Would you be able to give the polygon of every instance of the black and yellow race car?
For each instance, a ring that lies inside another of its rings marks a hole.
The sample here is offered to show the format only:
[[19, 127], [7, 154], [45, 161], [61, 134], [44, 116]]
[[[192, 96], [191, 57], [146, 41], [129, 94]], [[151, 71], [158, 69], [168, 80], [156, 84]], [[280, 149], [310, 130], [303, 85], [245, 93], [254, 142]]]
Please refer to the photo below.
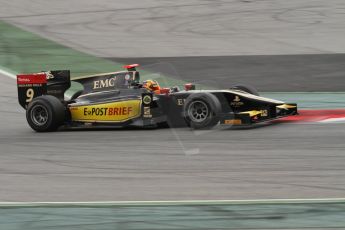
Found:
[[185, 89], [179, 91], [178, 87], [166, 88], [161, 88], [157, 81], [151, 80], [140, 82], [140, 73], [136, 70], [137, 64], [124, 66], [126, 71], [100, 74], [76, 78], [71, 81], [82, 84], [82, 89], [77, 91], [69, 98], [65, 99], [65, 91], [71, 87], [70, 71], [64, 70], [43, 72], [32, 74], [17, 74], [17, 79], [19, 103], [26, 111], [27, 122], [35, 131], [44, 132], [57, 130], [60, 126], [71, 127], [109, 126], [124, 127], [130, 126], [151, 127], [158, 127], [162, 125], [167, 125], [171, 127], [182, 126], [188, 126], [195, 129], [210, 128], [218, 124], [225, 125], [249, 125], [297, 114], [297, 105], [285, 103], [281, 101], [260, 97], [256, 90], [247, 86], [235, 86], [231, 89], [217, 90], [197, 90], [193, 84], [185, 84]]

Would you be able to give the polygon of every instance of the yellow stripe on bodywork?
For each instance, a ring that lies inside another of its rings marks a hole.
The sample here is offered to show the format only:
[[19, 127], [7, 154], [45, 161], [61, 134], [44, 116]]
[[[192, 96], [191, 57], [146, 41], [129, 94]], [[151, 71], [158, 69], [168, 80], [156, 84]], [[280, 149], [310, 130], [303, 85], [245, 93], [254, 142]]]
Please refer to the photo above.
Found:
[[251, 111], [247, 111], [239, 113], [242, 114], [249, 114], [250, 118], [251, 117], [262, 114], [262, 111], [253, 110]]
[[276, 108], [283, 109], [290, 109], [298, 107], [294, 105], [284, 104], [282, 105], [276, 106]]
[[93, 122], [123, 122], [135, 118], [139, 117], [141, 114], [141, 100], [130, 100], [126, 101], [122, 101], [106, 103], [90, 105], [83, 106], [83, 105], [78, 106], [78, 105], [73, 106], [73, 105], [69, 107], [70, 113], [71, 111], [72, 121]]

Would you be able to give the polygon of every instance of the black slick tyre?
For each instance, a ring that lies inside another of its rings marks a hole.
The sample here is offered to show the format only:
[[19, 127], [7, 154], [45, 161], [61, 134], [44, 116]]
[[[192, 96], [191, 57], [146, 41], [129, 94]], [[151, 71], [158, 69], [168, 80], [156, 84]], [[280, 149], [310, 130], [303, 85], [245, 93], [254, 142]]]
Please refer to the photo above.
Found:
[[196, 93], [190, 95], [186, 100], [184, 106], [184, 117], [186, 122], [189, 127], [196, 129], [201, 129], [210, 128], [218, 124], [219, 120], [219, 115], [221, 111], [221, 105], [217, 97], [210, 93]]
[[47, 132], [54, 131], [65, 122], [65, 107], [59, 99], [53, 96], [48, 95], [44, 95], [33, 99], [28, 106], [26, 113], [26, 117], [28, 123], [32, 129], [38, 132]]

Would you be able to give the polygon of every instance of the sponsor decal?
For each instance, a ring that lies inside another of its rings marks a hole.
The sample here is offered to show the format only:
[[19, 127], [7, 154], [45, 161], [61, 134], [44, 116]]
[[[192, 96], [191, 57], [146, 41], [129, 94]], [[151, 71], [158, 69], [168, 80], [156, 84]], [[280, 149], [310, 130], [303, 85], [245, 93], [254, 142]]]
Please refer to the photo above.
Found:
[[143, 98], [143, 103], [146, 105], [150, 104], [152, 99], [151, 100], [151, 96], [149, 95], [145, 95]]
[[31, 82], [29, 78], [19, 77], [18, 78], [18, 82], [25, 83], [30, 83]]
[[133, 107], [123, 107], [105, 108], [86, 108], [88, 107], [84, 108], [84, 116], [95, 116], [93, 115], [100, 116], [115, 116], [128, 115], [133, 111]]
[[127, 101], [122, 101], [103, 104], [92, 105], [86, 106], [74, 106], [72, 105], [69, 109], [72, 116], [72, 120], [77, 121], [94, 121], [117, 122], [122, 122], [134, 118], [139, 117], [141, 113], [141, 100], [131, 100]]
[[150, 107], [144, 107], [144, 112], [143, 116], [146, 118], [151, 118], [152, 116], [151, 112]]
[[181, 106], [184, 105], [185, 99], [177, 99], [177, 105]]
[[46, 83], [46, 74], [42, 73], [38, 73], [40, 74], [23, 74], [17, 75], [17, 84], [20, 85], [24, 85], [37, 84], [39, 84], [37, 85]]
[[44, 73], [46, 73], [46, 79], [48, 79], [46, 80], [53, 79], [55, 78], [53, 74], [49, 71]]
[[105, 88], [114, 87], [116, 82], [116, 77], [112, 77], [112, 78], [100, 80], [97, 80], [93, 82], [93, 89], [100, 89]]
[[241, 100], [241, 98], [237, 95], [236, 95], [232, 102], [230, 104], [231, 106], [238, 107], [244, 105], [244, 104]]
[[26, 88], [30, 87], [34, 88], [41, 87], [44, 85], [42, 84], [18, 84], [18, 88]]
[[262, 110], [260, 111], [261, 113], [262, 118], [263, 117], [267, 117], [268, 115], [268, 110]]
[[224, 120], [224, 124], [231, 125], [241, 125], [242, 123], [243, 122], [239, 119], [232, 119], [228, 120]]

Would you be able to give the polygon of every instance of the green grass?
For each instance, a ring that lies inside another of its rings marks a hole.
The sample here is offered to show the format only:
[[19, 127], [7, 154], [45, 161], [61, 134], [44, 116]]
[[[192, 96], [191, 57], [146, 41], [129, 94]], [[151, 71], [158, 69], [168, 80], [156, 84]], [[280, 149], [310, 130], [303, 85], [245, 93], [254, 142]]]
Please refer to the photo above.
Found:
[[259, 201], [239, 203], [235, 202], [205, 202], [199, 201], [190, 203], [182, 202], [173, 204], [169, 202], [151, 203], [109, 204], [66, 204], [24, 205], [0, 205], [0, 229], [18, 229], [35, 230], [39, 229], [72, 230], [88, 229], [109, 230], [117, 229], [126, 230], [140, 229], [144, 230], [163, 229], [177, 230], [194, 229], [309, 229], [328, 229], [333, 228], [344, 229], [345, 225], [344, 219], [345, 211], [344, 199], [325, 201], [315, 200], [301, 200], [297, 202], [292, 200], [280, 201]]
[[25, 73], [38, 72], [43, 70], [66, 69], [70, 69], [72, 73], [72, 76], [79, 76], [87, 74], [91, 74], [101, 72], [109, 72], [118, 70], [122, 65], [118, 63], [115, 63], [80, 52], [43, 38], [30, 32], [28, 32], [4, 22], [0, 21], [0, 65], [16, 73]]

